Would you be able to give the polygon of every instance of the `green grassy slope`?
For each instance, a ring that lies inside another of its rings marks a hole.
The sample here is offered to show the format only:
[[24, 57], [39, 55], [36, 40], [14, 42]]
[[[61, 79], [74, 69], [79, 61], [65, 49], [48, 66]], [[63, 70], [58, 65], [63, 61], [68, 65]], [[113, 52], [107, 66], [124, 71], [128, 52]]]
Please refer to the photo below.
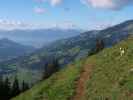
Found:
[[[133, 100], [133, 37], [131, 37], [126, 40], [114, 46], [115, 47], [105, 49], [99, 53], [90, 57], [79, 62], [75, 62], [74, 64], [70, 65], [61, 71], [55, 74], [47, 80], [35, 86], [30, 90], [13, 99], [14, 100], [67, 100], [74, 95], [76, 89], [75, 83], [79, 76], [82, 70], [86, 64], [92, 64], [92, 71], [90, 74], [90, 79], [86, 80], [86, 89], [85, 94], [86, 92], [86, 99], [84, 100]], [[120, 47], [125, 49], [125, 54], [122, 56], [120, 56]]]
[[[129, 40], [123, 41], [117, 45], [112, 48], [109, 48], [104, 50], [98, 54], [93, 56], [92, 57], [88, 59], [88, 63], [92, 63], [94, 64], [93, 69], [91, 76], [91, 79], [87, 81], [87, 92], [86, 90], [87, 96], [87, 100], [88, 100], [89, 97], [89, 100], [133, 100], [133, 38], [131, 37], [127, 39]], [[125, 49], [125, 53], [121, 58], [120, 54], [120, 47]]]
[[81, 69], [81, 65], [83, 65], [83, 61], [79, 61], [81, 62], [76, 62], [76, 64], [69, 65], [68, 67], [59, 72], [55, 74], [51, 77], [43, 82], [42, 82], [35, 86], [30, 90], [13, 99], [14, 100], [46, 100], [44, 99], [49, 100], [66, 100], [74, 94], [75, 82], [76, 78], [77, 80], [80, 74]]

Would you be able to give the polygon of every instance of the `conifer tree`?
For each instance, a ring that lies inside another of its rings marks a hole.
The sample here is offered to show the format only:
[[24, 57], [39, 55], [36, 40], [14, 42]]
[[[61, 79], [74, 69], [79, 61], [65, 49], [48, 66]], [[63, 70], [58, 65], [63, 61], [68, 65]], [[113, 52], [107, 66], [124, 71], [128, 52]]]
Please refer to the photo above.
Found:
[[29, 89], [29, 87], [28, 83], [26, 83], [23, 79], [22, 86], [21, 92], [23, 92]]
[[14, 97], [18, 95], [20, 93], [19, 82], [16, 76], [15, 78], [12, 86], [11, 95], [12, 93], [12, 97]]
[[4, 99], [3, 92], [4, 88], [3, 87], [4, 83], [3, 82], [3, 77], [4, 76], [0, 75], [0, 100], [3, 100]]
[[11, 86], [10, 88], [11, 84], [8, 77], [6, 77], [6, 79], [4, 81], [3, 88], [4, 88], [3, 92], [3, 96], [6, 98], [3, 100], [9, 100], [11, 96]]

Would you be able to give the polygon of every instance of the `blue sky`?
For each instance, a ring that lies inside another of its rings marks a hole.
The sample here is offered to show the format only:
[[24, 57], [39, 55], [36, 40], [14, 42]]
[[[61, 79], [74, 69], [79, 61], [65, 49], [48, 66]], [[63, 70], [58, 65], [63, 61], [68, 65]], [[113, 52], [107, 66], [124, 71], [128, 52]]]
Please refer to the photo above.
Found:
[[53, 27], [70, 28], [78, 28], [88, 30], [95, 29], [99, 29], [113, 25], [121, 22], [126, 20], [133, 19], [133, 12], [132, 14], [133, 6], [133, 0], [1, 0], [0, 3], [0, 29], [15, 28], [33, 28], [31, 27], [38, 28], [49, 28]]

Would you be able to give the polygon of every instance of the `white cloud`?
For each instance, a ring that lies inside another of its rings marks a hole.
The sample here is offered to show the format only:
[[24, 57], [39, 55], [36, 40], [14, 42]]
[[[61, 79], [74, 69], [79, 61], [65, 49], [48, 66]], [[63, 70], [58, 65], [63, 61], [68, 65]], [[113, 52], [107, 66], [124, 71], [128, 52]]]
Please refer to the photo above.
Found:
[[50, 0], [50, 2], [52, 6], [56, 6], [62, 3], [62, 0]]
[[116, 24], [116, 23], [113, 22], [109, 20], [101, 20], [103, 21], [95, 19], [91, 19], [88, 23], [88, 29], [93, 30], [98, 30], [105, 29], [112, 26]]
[[102, 8], [115, 10], [119, 10], [128, 5], [133, 4], [133, 0], [81, 0], [82, 3], [88, 6], [88, 5], [93, 7], [96, 8]]
[[105, 23], [102, 22], [100, 23], [95, 23], [94, 28], [95, 29], [99, 30], [104, 29], [105, 29], [112, 26], [112, 24], [110, 23], [103, 22]]
[[75, 24], [71, 21], [65, 21], [63, 22], [54, 24], [53, 27], [59, 28], [62, 29], [76, 29], [77, 28], [76, 24]]
[[6, 30], [21, 29], [45, 29], [52, 28], [67, 29], [73, 29], [77, 28], [76, 24], [75, 24], [71, 21], [64, 21], [60, 23], [45, 23], [41, 24], [33, 23], [29, 23], [21, 21], [10, 20], [6, 19], [0, 19], [0, 30], [3, 29], [1, 30]]
[[34, 12], [38, 14], [43, 14], [47, 11], [45, 9], [40, 7], [36, 7], [35, 9], [34, 7]]
[[46, 0], [35, 0], [36, 2], [41, 3], [48, 1]]
[[52, 6], [56, 6], [59, 5], [64, 1], [62, 0], [33, 0], [37, 3], [41, 3], [39, 4], [48, 3]]
[[30, 28], [34, 25], [31, 24], [25, 23], [21, 21], [8, 20], [0, 19], [0, 29], [4, 29], [8, 30], [15, 29], [23, 29]]

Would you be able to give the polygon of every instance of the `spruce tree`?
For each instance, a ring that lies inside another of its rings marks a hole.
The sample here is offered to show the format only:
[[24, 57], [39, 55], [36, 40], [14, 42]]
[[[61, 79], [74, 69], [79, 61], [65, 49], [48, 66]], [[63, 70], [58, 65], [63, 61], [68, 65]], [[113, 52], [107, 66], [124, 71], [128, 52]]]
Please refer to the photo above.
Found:
[[19, 82], [16, 76], [15, 78], [12, 86], [11, 95], [12, 93], [12, 97], [14, 97], [18, 95], [20, 93]]
[[3, 92], [4, 88], [2, 87], [4, 86], [3, 77], [4, 76], [0, 75], [0, 100], [3, 100], [4, 99]]
[[3, 93], [5, 95], [3, 95], [5, 98], [5, 100], [9, 100], [11, 97], [11, 86], [10, 88], [11, 84], [8, 77], [7, 76], [4, 82], [3, 87], [4, 88]]
[[22, 86], [21, 92], [23, 92], [29, 89], [29, 87], [28, 83], [26, 83], [23, 79]]

